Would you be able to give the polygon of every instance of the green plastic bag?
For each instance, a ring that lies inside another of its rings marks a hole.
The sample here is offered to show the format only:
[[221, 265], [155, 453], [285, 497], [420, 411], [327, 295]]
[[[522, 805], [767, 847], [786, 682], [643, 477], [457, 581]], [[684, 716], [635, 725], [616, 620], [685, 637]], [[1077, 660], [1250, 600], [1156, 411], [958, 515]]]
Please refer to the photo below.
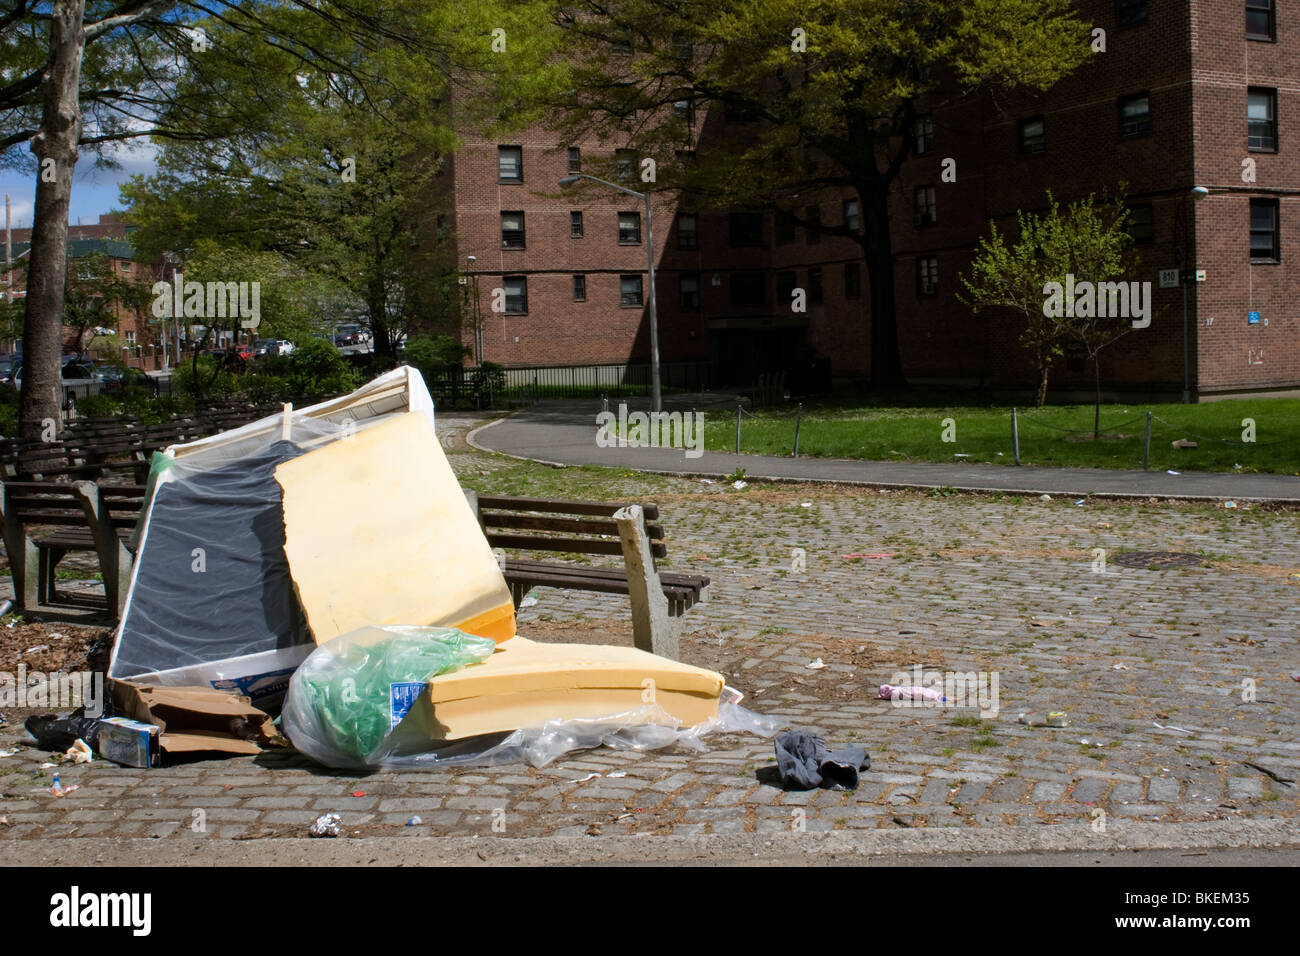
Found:
[[335, 767], [369, 766], [369, 758], [403, 719], [429, 679], [484, 660], [495, 651], [496, 642], [446, 627], [367, 627], [336, 638], [315, 650], [293, 675], [281, 722], [292, 743], [300, 750], [325, 765]]

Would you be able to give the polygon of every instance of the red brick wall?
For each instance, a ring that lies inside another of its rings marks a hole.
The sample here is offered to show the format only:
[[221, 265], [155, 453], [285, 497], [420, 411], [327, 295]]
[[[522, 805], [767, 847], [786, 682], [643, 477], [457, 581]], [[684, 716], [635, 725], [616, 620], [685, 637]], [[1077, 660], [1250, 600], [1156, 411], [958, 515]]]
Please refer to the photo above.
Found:
[[[1177, 393], [1183, 388], [1183, 290], [1158, 288], [1157, 272], [1175, 265], [1183, 248], [1196, 248], [1186, 259], [1207, 272], [1208, 281], [1188, 291], [1192, 381], [1206, 391], [1300, 386], [1300, 333], [1292, 304], [1300, 299], [1300, 286], [1285, 267], [1300, 246], [1300, 155], [1294, 145], [1300, 125], [1300, 11], [1281, 3], [1276, 44], [1246, 40], [1243, 3], [1224, 0], [1151, 0], [1147, 22], [1119, 30], [1112, 0], [1080, 0], [1082, 15], [1106, 32], [1107, 50], [1044, 96], [944, 95], [923, 106], [935, 115], [934, 150], [907, 163], [891, 195], [900, 342], [908, 375], [1030, 387], [1037, 378], [1018, 345], [1019, 326], [1010, 315], [973, 314], [954, 296], [990, 218], [1014, 235], [1015, 210], [1042, 210], [1048, 187], [1062, 203], [1126, 185], [1129, 202], [1152, 204], [1156, 240], [1137, 248], [1140, 261], [1129, 281], [1152, 282], [1155, 311], [1150, 328], [1132, 331], [1102, 353], [1103, 382], [1130, 391]], [[648, 309], [624, 309], [619, 304], [619, 274], [645, 272], [645, 247], [617, 244], [616, 213], [640, 208], [640, 202], [590, 183], [564, 195], [555, 182], [568, 173], [566, 146], [536, 128], [509, 143], [524, 147], [524, 184], [498, 184], [496, 142], [471, 141], [458, 153], [454, 168], [458, 255], [476, 254], [487, 359], [508, 364], [571, 364], [648, 359]], [[699, 250], [677, 250], [673, 201], [664, 196], [655, 209], [661, 355], [667, 361], [713, 357], [724, 363], [745, 337], [759, 338], [762, 325], [787, 324], [817, 355], [830, 358], [836, 374], [865, 374], [870, 364], [869, 278], [863, 265], [861, 298], [844, 296], [843, 265], [862, 256], [855, 241], [827, 234], [811, 246], [800, 229], [793, 244], [775, 244], [773, 216], [766, 216], [763, 248], [731, 248], [725, 212], [701, 212]], [[1281, 154], [1256, 154], [1259, 183], [1243, 192], [1239, 165], [1246, 156], [1246, 86], [1278, 88]], [[1283, 265], [1250, 265], [1248, 198], [1280, 189]], [[792, 268], [804, 288], [812, 265], [823, 269], [824, 302], [798, 318], [776, 297], [775, 271]], [[504, 273], [528, 276], [528, 315], [506, 316], [490, 312], [491, 291]], [[1119, 136], [1119, 98], [1143, 92], [1150, 96], [1152, 130], [1134, 137]], [[740, 269], [767, 272], [767, 301], [761, 306], [734, 307], [730, 300], [731, 272]], [[1046, 118], [1047, 151], [1030, 157], [1019, 153], [1018, 122], [1036, 114]], [[501, 249], [500, 212], [526, 213], [527, 248], [516, 251]], [[936, 187], [938, 223], [927, 228], [913, 225], [913, 191], [924, 184]], [[700, 272], [701, 310], [684, 314], [678, 307], [678, 279], [683, 270]], [[1092, 367], [1071, 371], [1062, 360], [1050, 379], [1057, 390], [1092, 389]], [[921, 255], [939, 259], [939, 295], [919, 297], [915, 272]], [[824, 225], [841, 223], [843, 195], [827, 192], [820, 197]], [[613, 145], [582, 144], [585, 170], [600, 175], [591, 161], [612, 152]], [[584, 210], [585, 238], [569, 238], [569, 210]], [[716, 117], [703, 116], [703, 152], [711, 135], [728, 135]], [[1225, 191], [1194, 205], [1188, 193], [1196, 183]], [[587, 301], [572, 302], [572, 274], [587, 275]], [[956, 159], [957, 182], [942, 182], [941, 163]], [[1246, 326], [1248, 310], [1261, 310], [1269, 325]]]

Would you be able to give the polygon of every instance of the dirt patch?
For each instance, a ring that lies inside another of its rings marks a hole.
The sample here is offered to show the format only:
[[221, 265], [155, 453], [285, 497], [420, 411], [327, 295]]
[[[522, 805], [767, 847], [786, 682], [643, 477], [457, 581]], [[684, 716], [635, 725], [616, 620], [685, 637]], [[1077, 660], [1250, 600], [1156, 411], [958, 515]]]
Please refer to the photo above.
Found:
[[19, 622], [12, 618], [0, 624], [0, 670], [14, 673], [21, 662], [27, 671], [62, 672], [82, 671], [87, 669], [87, 652], [96, 639], [110, 637], [112, 632], [105, 628], [63, 623]]

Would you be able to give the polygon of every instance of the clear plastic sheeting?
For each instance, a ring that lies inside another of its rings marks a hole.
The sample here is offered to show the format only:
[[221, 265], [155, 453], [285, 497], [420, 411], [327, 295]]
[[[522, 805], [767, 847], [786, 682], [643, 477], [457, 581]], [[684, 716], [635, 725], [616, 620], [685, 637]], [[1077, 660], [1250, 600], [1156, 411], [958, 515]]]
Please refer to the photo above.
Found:
[[327, 752], [318, 741], [301, 736], [303, 728], [290, 726], [298, 714], [292, 689], [286, 706], [284, 724], [290, 740], [299, 749], [327, 767], [342, 769], [438, 769], [448, 767], [482, 767], [524, 762], [540, 768], [569, 753], [602, 747], [618, 750], [652, 751], [680, 744], [701, 753], [707, 748], [703, 738], [711, 734], [748, 733], [770, 738], [787, 724], [782, 718], [763, 716], [724, 699], [716, 717], [693, 727], [684, 727], [657, 704], [648, 704], [631, 712], [592, 719], [550, 721], [537, 727], [449, 742], [420, 739], [419, 718], [414, 711], [361, 763], [344, 752]]

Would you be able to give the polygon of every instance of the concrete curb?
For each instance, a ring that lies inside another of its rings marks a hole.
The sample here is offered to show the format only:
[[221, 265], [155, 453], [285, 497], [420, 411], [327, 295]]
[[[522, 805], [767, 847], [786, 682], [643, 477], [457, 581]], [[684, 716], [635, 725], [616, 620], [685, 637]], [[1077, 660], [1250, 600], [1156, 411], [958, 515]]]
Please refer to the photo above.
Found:
[[1300, 848], [1300, 837], [1286, 819], [1209, 821], [1203, 823], [1165, 824], [1113, 822], [1104, 833], [1095, 833], [1087, 823], [1012, 827], [757, 833], [690, 836], [617, 835], [513, 839], [507, 836], [430, 837], [411, 836], [327, 839], [275, 838], [249, 841], [214, 839], [185, 831], [166, 839], [58, 838], [0, 843], [0, 865], [82, 865], [102, 859], [104, 865], [255, 865], [274, 859], [277, 865], [363, 865], [378, 858], [386, 865], [416, 864], [531, 865], [732, 863], [753, 865], [869, 862], [878, 857], [918, 864], [928, 862], [918, 858], [953, 855], [1104, 854], [1158, 851], [1272, 850]]

